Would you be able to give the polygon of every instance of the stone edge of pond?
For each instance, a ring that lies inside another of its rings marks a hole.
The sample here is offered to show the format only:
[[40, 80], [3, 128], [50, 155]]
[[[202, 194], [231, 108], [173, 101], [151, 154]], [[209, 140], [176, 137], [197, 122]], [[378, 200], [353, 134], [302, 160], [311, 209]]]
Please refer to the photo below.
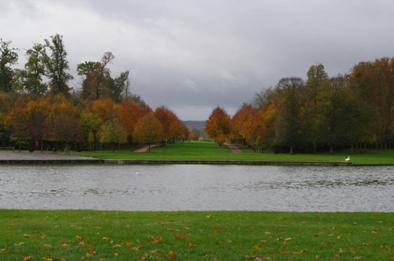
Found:
[[0, 160], [0, 165], [177, 165], [175, 164], [182, 165], [241, 165], [264, 166], [394, 166], [394, 164], [371, 164], [361, 165], [343, 162], [320, 162], [288, 161], [242, 161], [210, 160], [122, 160], [100, 159], [30, 159], [9, 159], [5, 160]]

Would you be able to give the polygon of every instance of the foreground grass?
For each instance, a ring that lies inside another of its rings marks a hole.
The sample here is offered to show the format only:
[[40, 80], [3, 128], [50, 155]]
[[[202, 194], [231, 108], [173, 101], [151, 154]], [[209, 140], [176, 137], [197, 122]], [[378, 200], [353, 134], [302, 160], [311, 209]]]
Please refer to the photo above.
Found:
[[167, 259], [190, 260], [366, 260], [394, 260], [394, 213], [283, 213], [249, 212], [114, 212], [92, 211], [38, 211], [0, 210], [0, 260], [82, 260], [158, 260]]
[[353, 163], [356, 164], [394, 164], [394, 150], [381, 151], [366, 153], [337, 153], [303, 154], [265, 153], [257, 153], [249, 149], [243, 149], [241, 154], [233, 154], [226, 146], [220, 147], [212, 142], [179, 142], [174, 144], [169, 144], [163, 147], [155, 148], [150, 152], [142, 153], [138, 153], [126, 150], [116, 151], [86, 151], [79, 153], [79, 155], [88, 156], [104, 159], [130, 159], [153, 160], [254, 160], [279, 161], [334, 162], [343, 162], [346, 157], [350, 155]]

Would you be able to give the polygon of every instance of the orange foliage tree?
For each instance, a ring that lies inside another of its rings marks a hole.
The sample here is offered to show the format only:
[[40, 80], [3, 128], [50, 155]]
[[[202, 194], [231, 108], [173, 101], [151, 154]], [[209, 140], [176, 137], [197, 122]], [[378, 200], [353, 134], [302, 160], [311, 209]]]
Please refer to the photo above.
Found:
[[222, 108], [218, 107], [216, 107], [211, 114], [206, 124], [205, 129], [210, 138], [220, 145], [224, 145], [223, 144], [229, 136], [230, 132], [230, 117]]
[[148, 144], [148, 150], [150, 153], [151, 144], [158, 143], [162, 141], [163, 139], [163, 129], [161, 123], [155, 116], [153, 112], [147, 114], [142, 118], [138, 121], [135, 127], [133, 135], [133, 140], [138, 143], [141, 144]]
[[247, 104], [244, 104], [234, 115], [231, 120], [231, 134], [230, 136], [231, 140], [237, 141], [243, 143], [245, 142], [245, 139], [241, 134], [242, 127], [247, 118], [254, 112], [254, 110], [251, 105]]
[[175, 114], [167, 108], [163, 106], [159, 106], [161, 107], [156, 108], [155, 113], [156, 118], [158, 119], [163, 127], [163, 135], [165, 142], [174, 141], [179, 138], [183, 138], [182, 139], [186, 138], [188, 134], [188, 130]]
[[58, 95], [53, 101], [50, 106], [47, 121], [47, 140], [51, 140], [60, 143], [64, 143], [66, 149], [68, 149], [71, 143], [78, 143], [82, 140], [80, 119], [76, 109], [74, 105], [62, 95]]
[[144, 115], [148, 114], [152, 110], [147, 106], [143, 106], [133, 101], [129, 100], [123, 100], [120, 104], [117, 113], [118, 120], [120, 125], [126, 130], [129, 142], [131, 142], [136, 124]]
[[116, 107], [112, 99], [106, 98], [102, 98], [104, 99], [99, 99], [92, 102], [91, 105], [91, 111], [99, 116], [102, 121], [104, 122], [108, 121], [113, 120], [116, 115]]
[[23, 98], [14, 106], [8, 114], [7, 118], [7, 122], [11, 129], [12, 135], [20, 142], [31, 143], [30, 149], [33, 150], [38, 147], [42, 148], [42, 142], [45, 136], [47, 130], [46, 125], [46, 121], [48, 114], [50, 110], [50, 105], [46, 97], [43, 97], [36, 100], [27, 101]]

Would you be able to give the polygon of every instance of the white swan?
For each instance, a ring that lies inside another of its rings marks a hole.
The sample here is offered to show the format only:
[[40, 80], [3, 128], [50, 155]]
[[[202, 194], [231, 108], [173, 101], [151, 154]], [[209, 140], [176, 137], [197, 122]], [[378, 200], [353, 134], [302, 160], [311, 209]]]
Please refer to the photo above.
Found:
[[349, 156], [345, 158], [345, 162], [350, 162], [351, 161], [350, 156]]

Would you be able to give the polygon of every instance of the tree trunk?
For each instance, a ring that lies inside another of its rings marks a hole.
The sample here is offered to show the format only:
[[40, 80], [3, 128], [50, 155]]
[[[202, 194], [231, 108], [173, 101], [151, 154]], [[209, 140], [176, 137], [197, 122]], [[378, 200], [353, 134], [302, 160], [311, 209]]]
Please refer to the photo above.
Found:
[[152, 151], [151, 150], [151, 144], [148, 144], [148, 152]]

